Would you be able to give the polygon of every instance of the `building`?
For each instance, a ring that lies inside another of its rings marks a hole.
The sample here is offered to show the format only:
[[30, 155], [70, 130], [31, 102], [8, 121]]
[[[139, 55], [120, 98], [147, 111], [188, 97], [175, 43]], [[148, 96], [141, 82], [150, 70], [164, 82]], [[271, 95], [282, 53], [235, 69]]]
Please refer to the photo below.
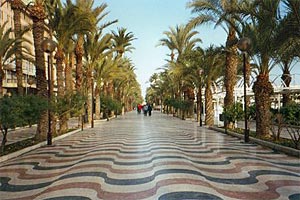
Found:
[[[35, 66], [33, 62], [34, 58], [34, 54], [33, 37], [32, 31], [28, 31], [23, 37], [30, 43], [22, 43], [22, 45], [27, 47], [25, 48], [29, 50], [25, 57], [31, 58], [31, 62], [25, 59], [22, 60], [22, 71], [23, 75], [22, 82], [23, 82], [24, 94], [30, 94], [35, 93], [36, 89], [36, 73]], [[16, 67], [15, 62], [13, 57], [12, 59], [5, 63], [3, 63], [3, 70], [5, 75], [3, 79], [3, 94], [11, 94], [17, 92], [17, 84]], [[7, 21], [6, 30], [10, 28], [14, 29], [14, 24], [13, 17], [14, 14], [10, 3], [4, 0], [0, 0], [1, 5], [0, 10], [0, 23], [2, 27]], [[32, 25], [32, 21], [26, 12], [21, 12], [21, 25], [22, 29], [26, 27], [30, 27]], [[25, 6], [31, 1], [26, 0], [22, 0]], [[12, 32], [11, 37], [14, 37], [14, 34]], [[47, 68], [47, 63], [46, 66]]]

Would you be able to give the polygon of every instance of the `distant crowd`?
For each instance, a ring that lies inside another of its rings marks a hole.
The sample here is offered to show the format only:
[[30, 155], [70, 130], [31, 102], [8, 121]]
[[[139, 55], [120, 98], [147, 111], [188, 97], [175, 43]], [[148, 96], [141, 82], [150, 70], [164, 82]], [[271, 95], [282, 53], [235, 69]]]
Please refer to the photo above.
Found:
[[147, 115], [151, 116], [152, 114], [152, 108], [151, 104], [148, 103], [143, 105], [142, 104], [138, 104], [137, 107], [137, 112], [139, 115], [142, 111], [145, 116], [147, 116]]

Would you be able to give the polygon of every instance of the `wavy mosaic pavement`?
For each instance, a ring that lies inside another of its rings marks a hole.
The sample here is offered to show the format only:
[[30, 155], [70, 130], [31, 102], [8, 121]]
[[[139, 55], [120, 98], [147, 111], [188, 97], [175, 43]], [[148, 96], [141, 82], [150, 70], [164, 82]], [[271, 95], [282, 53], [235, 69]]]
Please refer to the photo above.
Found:
[[218, 133], [214, 131], [198, 127], [196, 123], [191, 121], [184, 121], [156, 113], [151, 117], [129, 113], [125, 117], [100, 124], [93, 129], [89, 129], [56, 142], [53, 147], [44, 147], [23, 155], [15, 159], [0, 164], [0, 200], [14, 199], [81, 200], [96, 199], [119, 200], [153, 200], [212, 199], [216, 200], [225, 199], [300, 199], [300, 163], [298, 158], [286, 156], [254, 144], [244, 144], [238, 139]]

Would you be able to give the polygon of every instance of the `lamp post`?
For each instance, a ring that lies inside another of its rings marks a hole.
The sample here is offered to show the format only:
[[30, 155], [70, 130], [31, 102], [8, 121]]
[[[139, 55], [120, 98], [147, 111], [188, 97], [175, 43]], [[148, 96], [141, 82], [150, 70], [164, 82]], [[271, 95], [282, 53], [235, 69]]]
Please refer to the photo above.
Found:
[[243, 38], [242, 38], [238, 41], [237, 46], [240, 51], [242, 51], [243, 55], [243, 68], [244, 90], [244, 126], [245, 124], [244, 131], [244, 142], [247, 143], [249, 142], [249, 136], [248, 121], [247, 104], [246, 105], [247, 99], [247, 93], [246, 88], [247, 90], [246, 75], [246, 54], [249, 49], [250, 45], [251, 42], [249, 38], [245, 37]]
[[199, 124], [201, 128], [203, 123], [202, 120], [202, 111], [201, 113], [202, 109], [202, 76], [203, 70], [201, 69], [200, 68], [198, 72], [199, 74], [200, 79], [199, 88], [199, 94], [200, 92], [199, 101], [200, 101], [199, 106], [199, 113], [200, 111], [199, 120], [200, 121]]
[[94, 71], [92, 71], [91, 86], [91, 128], [94, 128], [94, 115], [93, 111], [94, 103]]
[[[51, 97], [51, 91], [53, 90], [51, 82], [52, 62], [51, 55], [52, 53], [55, 49], [57, 45], [52, 39], [48, 38], [42, 41], [42, 48], [44, 52], [48, 54], [47, 61], [48, 67], [48, 106], [50, 105]], [[52, 139], [51, 120], [51, 115], [50, 108], [48, 108], [48, 126], [47, 141], [47, 145], [52, 145]]]

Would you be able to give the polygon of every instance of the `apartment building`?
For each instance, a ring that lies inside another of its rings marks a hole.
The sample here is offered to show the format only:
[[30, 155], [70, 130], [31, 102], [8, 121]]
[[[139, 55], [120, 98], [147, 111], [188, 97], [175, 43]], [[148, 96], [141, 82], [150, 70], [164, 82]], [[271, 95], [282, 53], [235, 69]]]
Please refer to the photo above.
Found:
[[[4, 94], [9, 94], [17, 92], [17, 83], [16, 70], [15, 63], [12, 58], [9, 62], [3, 63], [3, 69], [5, 75], [3, 79], [3, 90]], [[34, 63], [28, 61], [23, 59], [22, 63], [23, 81], [22, 79], [24, 91], [25, 95], [26, 94], [34, 93], [36, 88], [36, 80], [35, 75], [36, 73]], [[6, 29], [10, 28], [14, 29], [13, 12], [10, 3], [6, 2], [5, 0], [1, 0], [0, 2], [2, 6], [0, 8], [0, 22], [1, 26], [7, 22]], [[26, 45], [30, 51], [28, 57], [34, 58], [33, 36], [31, 31], [29, 31], [23, 36], [31, 43], [24, 43], [21, 45]], [[22, 28], [27, 27], [32, 25], [32, 21], [28, 15], [22, 12], [21, 17], [21, 24]], [[23, 0], [25, 5], [29, 2], [24, 0]], [[11, 37], [14, 37], [14, 33], [11, 33]]]

